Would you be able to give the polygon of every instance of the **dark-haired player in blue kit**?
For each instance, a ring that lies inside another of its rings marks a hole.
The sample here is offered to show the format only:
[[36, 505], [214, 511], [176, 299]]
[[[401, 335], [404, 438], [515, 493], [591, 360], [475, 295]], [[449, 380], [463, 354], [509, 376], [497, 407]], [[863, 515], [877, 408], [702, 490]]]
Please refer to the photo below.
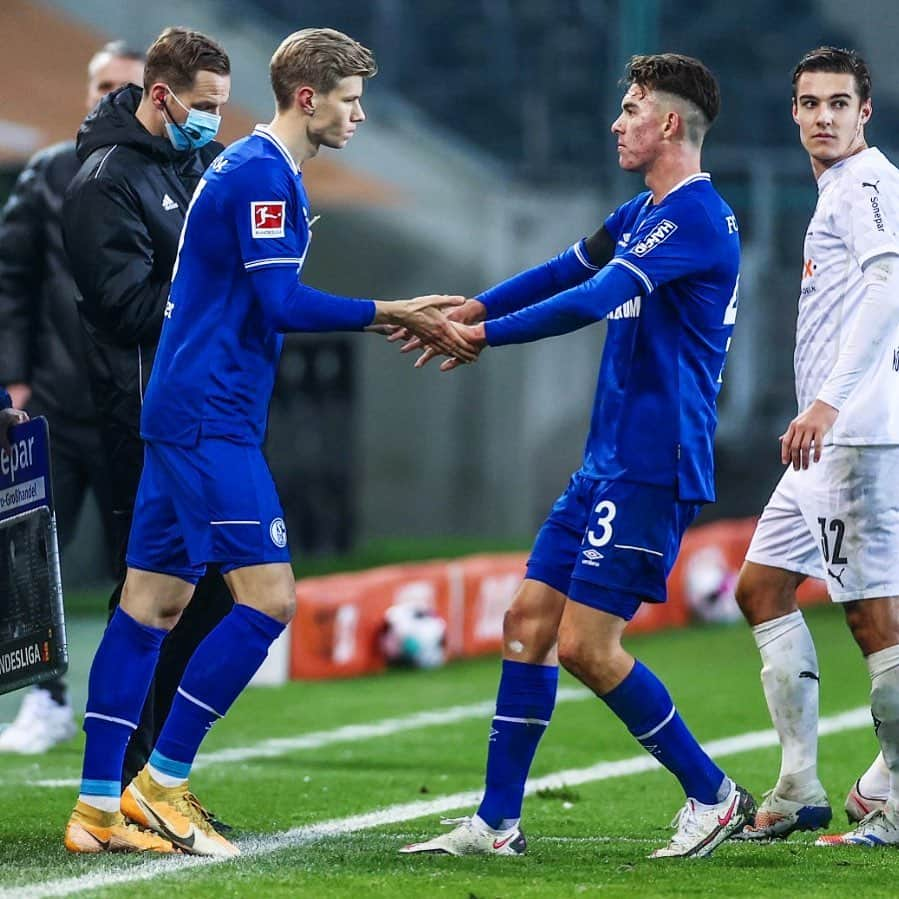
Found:
[[[713, 451], [717, 394], [735, 320], [740, 249], [735, 217], [699, 166], [702, 140], [719, 109], [718, 87], [711, 73], [697, 60], [672, 54], [632, 58], [627, 70], [628, 89], [613, 127], [622, 169], [643, 172], [648, 190], [616, 210], [597, 233], [544, 264], [509, 279], [450, 313], [464, 339], [480, 347], [522, 343], [569, 332], [608, 317], [608, 327], [584, 461], [536, 537], [524, 580], [504, 620], [503, 668], [489, 741], [485, 795], [477, 813], [440, 837], [404, 847], [403, 852], [522, 854], [526, 844], [519, 823], [526, 779], [537, 745], [552, 716], [560, 662], [602, 699], [644, 747], [678, 778], [687, 796], [670, 843], [652, 856], [704, 856], [751, 818], [756, 804], [718, 768], [688, 731], [661, 681], [620, 646], [624, 629], [643, 602], [665, 602], [667, 576], [675, 560], [683, 533], [703, 504], [714, 500]], [[438, 352], [428, 347], [418, 366]], [[446, 371], [459, 363], [451, 358], [441, 365]]]
[[[271, 78], [278, 108], [273, 122], [226, 149], [211, 165], [195, 192], [186, 217], [159, 347], [142, 408], [142, 435], [147, 445], [127, 555], [128, 571], [120, 605], [111, 618], [92, 665], [85, 719], [86, 744], [80, 796], [66, 830], [65, 844], [72, 852], [145, 851], [231, 856], [239, 849], [216, 832], [188, 788], [188, 775], [202, 738], [241, 693], [294, 612], [295, 587], [281, 505], [260, 448], [284, 331], [361, 330], [371, 325], [402, 325], [449, 353], [475, 359], [473, 349], [456, 334], [440, 309], [462, 303], [464, 298], [432, 296], [391, 303], [334, 296], [301, 284], [299, 278], [310, 240], [309, 207], [298, 167], [322, 147], [343, 148], [364, 118], [361, 101], [364, 80], [377, 72], [372, 54], [350, 37], [329, 29], [307, 29], [288, 36], [272, 57]], [[163, 640], [191, 598], [194, 585], [211, 562], [218, 563], [236, 601], [233, 609], [201, 643], [189, 663], [149, 763], [119, 796], [125, 745], [139, 717]], [[188, 141], [217, 124], [207, 112], [192, 109], [179, 132]]]

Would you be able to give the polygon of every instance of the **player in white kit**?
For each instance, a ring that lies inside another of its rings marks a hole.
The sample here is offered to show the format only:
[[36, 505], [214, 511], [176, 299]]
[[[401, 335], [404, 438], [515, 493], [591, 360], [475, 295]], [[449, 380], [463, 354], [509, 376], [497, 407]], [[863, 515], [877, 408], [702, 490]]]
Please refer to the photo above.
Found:
[[899, 845], [899, 790], [890, 791], [890, 772], [899, 787], [899, 171], [875, 148], [867, 146], [863, 130], [872, 113], [870, 76], [866, 63], [853, 52], [823, 46], [804, 55], [793, 76], [793, 115], [817, 181], [819, 199], [806, 235], [794, 362], [799, 413], [781, 439], [782, 460], [788, 467], [761, 516], [740, 576], [736, 595], [761, 651], [763, 691], [783, 750], [779, 780], [740, 837], [763, 840], [827, 826], [833, 814], [817, 773], [818, 667], [813, 641], [796, 602], [796, 587], [808, 576], [825, 578], [832, 601], [843, 604], [848, 625], [867, 662], [872, 680], [872, 714], [882, 754], [853, 788], [845, 807], [858, 826], [850, 833], [819, 838], [817, 845]]

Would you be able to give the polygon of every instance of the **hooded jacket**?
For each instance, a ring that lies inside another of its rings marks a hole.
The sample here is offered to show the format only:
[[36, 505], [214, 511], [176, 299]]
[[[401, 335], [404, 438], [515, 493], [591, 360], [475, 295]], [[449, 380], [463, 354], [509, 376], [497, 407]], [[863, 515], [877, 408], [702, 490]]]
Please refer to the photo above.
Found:
[[82, 329], [74, 300], [74, 287], [63, 245], [61, 222], [62, 197], [79, 167], [73, 140], [42, 149], [29, 161], [18, 178], [0, 217], [0, 330], [4, 348], [0, 358], [0, 382], [29, 384], [32, 390], [31, 404], [37, 409], [83, 422], [90, 422], [96, 417], [90, 397]]
[[214, 141], [198, 151], [176, 151], [167, 138], [151, 135], [135, 117], [142, 93], [139, 87], [128, 85], [106, 96], [82, 124], [77, 137], [77, 154], [82, 163], [65, 196], [62, 213], [64, 244], [77, 288], [76, 299], [85, 333], [89, 376], [111, 470], [116, 510], [131, 511], [142, 466], [143, 449], [139, 434], [141, 404], [161, 328], [181, 231], [191, 197], [207, 165], [223, 148]]

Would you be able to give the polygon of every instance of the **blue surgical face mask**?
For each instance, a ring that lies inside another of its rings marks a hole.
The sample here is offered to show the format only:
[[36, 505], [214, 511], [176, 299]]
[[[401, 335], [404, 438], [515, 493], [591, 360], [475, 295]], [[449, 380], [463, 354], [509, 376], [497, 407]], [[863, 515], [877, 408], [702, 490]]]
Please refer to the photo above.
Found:
[[165, 127], [169, 140], [175, 149], [181, 151], [198, 149], [207, 144], [217, 136], [221, 121], [221, 115], [185, 107], [171, 90], [170, 94], [177, 104], [188, 112], [185, 122], [181, 124], [166, 122]]

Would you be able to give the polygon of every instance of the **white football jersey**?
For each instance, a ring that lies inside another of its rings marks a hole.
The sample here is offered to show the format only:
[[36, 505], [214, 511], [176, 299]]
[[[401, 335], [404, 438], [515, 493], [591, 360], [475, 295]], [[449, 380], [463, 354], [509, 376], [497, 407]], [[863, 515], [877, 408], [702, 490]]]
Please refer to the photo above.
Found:
[[[861, 268], [872, 258], [885, 253], [899, 254], [899, 172], [877, 148], [868, 148], [825, 171], [818, 179], [819, 199], [806, 234], [794, 360], [797, 399], [800, 413], [814, 401], [835, 364], [842, 347], [853, 326], [865, 288]], [[878, 360], [848, 397], [826, 442], [853, 445], [899, 445], [899, 328], [883, 346]]]

